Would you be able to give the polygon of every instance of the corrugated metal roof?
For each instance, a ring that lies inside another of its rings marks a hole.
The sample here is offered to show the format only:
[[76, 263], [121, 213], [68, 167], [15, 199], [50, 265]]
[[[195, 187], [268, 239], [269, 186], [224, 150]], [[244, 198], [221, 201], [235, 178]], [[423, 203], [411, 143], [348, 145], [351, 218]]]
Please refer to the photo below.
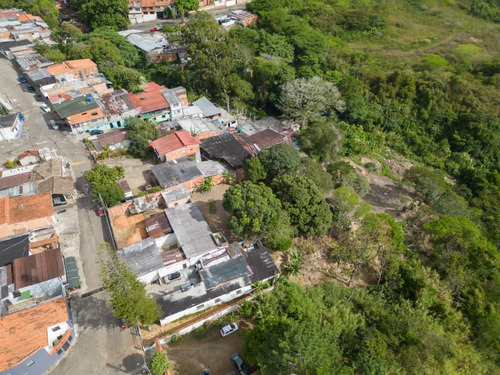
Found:
[[202, 111], [204, 117], [210, 117], [218, 115], [222, 114], [221, 113], [220, 109], [219, 109], [205, 97], [203, 97], [193, 102], [193, 105], [197, 105]]
[[161, 257], [154, 238], [150, 237], [144, 240], [123, 248], [117, 252], [119, 257], [128, 265], [131, 267], [135, 274], [139, 277], [151, 272], [155, 271], [163, 267], [163, 261]]
[[26, 257], [15, 259], [13, 262], [13, 273], [15, 288], [15, 290], [59, 277], [64, 276], [65, 274], [60, 249], [55, 250], [50, 250]]

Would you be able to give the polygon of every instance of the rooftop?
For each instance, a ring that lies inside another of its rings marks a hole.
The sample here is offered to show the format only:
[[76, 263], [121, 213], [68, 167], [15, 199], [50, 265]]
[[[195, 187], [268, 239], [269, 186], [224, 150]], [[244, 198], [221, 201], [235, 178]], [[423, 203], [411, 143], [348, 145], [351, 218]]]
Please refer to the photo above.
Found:
[[163, 267], [163, 261], [161, 257], [154, 238], [150, 237], [146, 239], [129, 246], [125, 247], [117, 252], [118, 255], [125, 263], [131, 267], [135, 274], [139, 277], [151, 272], [153, 272]]
[[159, 238], [173, 232], [171, 225], [166, 216], [165, 211], [160, 213], [156, 214], [145, 219], [145, 227], [147, 232], [149, 236], [155, 238]]
[[141, 50], [147, 53], [152, 51], [156, 49], [162, 49], [168, 45], [168, 41], [160, 34], [156, 35], [142, 34], [135, 33], [131, 33], [126, 37], [128, 42], [129, 42]]
[[164, 155], [171, 152], [187, 147], [187, 146], [201, 144], [201, 141], [194, 137], [189, 134], [189, 132], [183, 130], [168, 135], [151, 142], [150, 144], [153, 149], [160, 155]]
[[177, 124], [184, 130], [198, 135], [208, 132], [212, 133], [221, 133], [225, 131], [225, 129], [223, 126], [219, 127], [211, 121], [205, 118], [197, 117], [199, 116], [195, 116], [190, 118], [184, 118], [176, 120]]
[[98, 104], [93, 97], [92, 94], [87, 94], [81, 96], [64, 101], [60, 103], [53, 104], [54, 109], [57, 113], [62, 119], [88, 111], [100, 109]]
[[108, 146], [113, 145], [124, 142], [127, 140], [127, 131], [123, 130], [114, 130], [116, 131], [107, 132], [103, 134], [97, 136], [97, 138], [101, 146]]
[[47, 193], [65, 195], [71, 195], [73, 192], [73, 178], [69, 176], [65, 177], [57, 176], [52, 176], [38, 183], [38, 193]]
[[34, 167], [33, 171], [35, 175], [35, 180], [42, 180], [54, 176], [63, 176], [64, 174], [63, 163], [62, 159], [58, 158], [53, 158], [55, 159], [50, 159], [39, 164]]
[[54, 215], [51, 196], [50, 192], [49, 193], [39, 194], [29, 196], [10, 198], [0, 198], [0, 224], [8, 223], [9, 224], [14, 224], [46, 217], [50, 217]]
[[200, 270], [200, 275], [202, 280], [205, 284], [206, 289], [209, 290], [235, 279], [251, 275], [251, 271], [242, 255], [240, 255], [222, 262]]
[[216, 136], [203, 139], [200, 147], [209, 157], [224, 161], [232, 167], [237, 168], [242, 166], [246, 158], [251, 155], [247, 151], [231, 134], [227, 133]]
[[239, 137], [238, 139], [248, 152], [255, 155], [264, 149], [270, 148], [274, 145], [283, 143], [292, 144], [290, 137], [286, 135], [280, 133], [272, 129], [266, 129], [246, 137]]
[[220, 109], [219, 109], [205, 97], [203, 97], [193, 102], [193, 106], [194, 105], [198, 106], [202, 111], [204, 117], [208, 117], [217, 116], [221, 114], [221, 113]]
[[3, 177], [0, 171], [0, 176], [2, 176], [0, 179], [0, 190], [8, 189], [17, 186], [25, 184], [30, 182], [32, 178], [33, 173], [29, 172]]
[[55, 250], [50, 250], [26, 257], [18, 258], [13, 261], [13, 278], [16, 290], [45, 281], [64, 276], [65, 274], [61, 253], [59, 249]]
[[170, 190], [166, 192], [162, 192], [161, 194], [166, 204], [170, 203], [171, 202], [175, 202], [183, 199], [190, 198], [190, 194], [186, 188], [182, 186], [177, 188]]
[[5, 316], [0, 319], [0, 332], [2, 332], [2, 340], [0, 340], [0, 372], [18, 364], [37, 351], [49, 346], [47, 330], [51, 327], [69, 320], [66, 302], [66, 298], [63, 297]]
[[177, 238], [179, 244], [188, 259], [197, 257], [217, 249], [217, 248], [211, 236], [211, 231], [208, 225], [195, 203], [190, 203], [185, 205], [165, 209], [166, 215]]
[[209, 160], [197, 163], [198, 170], [199, 169], [202, 173], [203, 177], [210, 177], [224, 174], [225, 172], [229, 172], [229, 171], [225, 166], [218, 162], [216, 161]]
[[16, 112], [15, 114], [11, 114], [2, 116], [0, 116], [0, 128], [10, 128], [13, 126], [14, 122], [18, 116], [18, 115]]
[[12, 262], [18, 258], [29, 256], [29, 235], [23, 235], [15, 237], [0, 241], [0, 268]]
[[151, 167], [151, 171], [158, 182], [163, 189], [181, 184], [181, 183], [189, 181], [194, 179], [203, 175], [201, 171], [197, 167], [197, 163], [190, 161], [183, 161], [181, 162], [172, 164], [166, 163], [161, 164]]
[[129, 98], [131, 102], [135, 108], [140, 108], [141, 113], [147, 113], [162, 110], [170, 107], [161, 92], [155, 90], [153, 91], [144, 91], [136, 94], [132, 93], [128, 93]]

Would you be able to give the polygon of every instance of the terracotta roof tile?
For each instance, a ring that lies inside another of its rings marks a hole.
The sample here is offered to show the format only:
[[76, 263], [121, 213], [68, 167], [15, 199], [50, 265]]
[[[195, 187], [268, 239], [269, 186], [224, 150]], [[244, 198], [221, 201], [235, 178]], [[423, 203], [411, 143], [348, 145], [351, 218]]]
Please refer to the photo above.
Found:
[[48, 328], [57, 324], [68, 321], [68, 312], [66, 302], [66, 298], [63, 297], [46, 303], [5, 316], [0, 319], [0, 332], [2, 332], [2, 338], [0, 341], [0, 372], [18, 364], [35, 352], [49, 345], [47, 333]]
[[3, 224], [8, 223], [9, 215], [9, 198], [7, 197], [1, 197], [0, 200], [0, 224]]
[[[21, 223], [27, 221], [34, 220], [39, 218], [50, 217], [54, 215], [52, 201], [50, 193], [43, 193], [45, 194], [40, 194], [22, 197], [9, 198], [8, 221], [9, 224]], [[1, 209], [1, 203], [0, 205], [0, 211]]]
[[63, 62], [63, 63], [54, 64], [46, 67], [47, 68], [45, 68], [48, 73], [53, 75], [55, 76], [66, 73], [70, 72], [72, 69], [69, 67]]
[[148, 92], [143, 92], [135, 94], [131, 93], [128, 94], [131, 102], [135, 108], [140, 108], [141, 113], [147, 113], [164, 109], [169, 108], [169, 105], [160, 91], [152, 91]]
[[32, 177], [32, 172], [27, 172], [25, 173], [21, 173], [16, 175], [0, 178], [0, 190], [11, 188], [17, 186], [22, 185], [31, 181]]
[[90, 59], [78, 59], [76, 60], [69, 60], [65, 61], [66, 65], [73, 69], [85, 67], [95, 67], [97, 66], [95, 62], [94, 62]]
[[153, 149], [160, 155], [164, 155], [170, 152], [184, 148], [187, 146], [192, 145], [201, 144], [200, 140], [192, 136], [186, 131], [179, 131], [177, 132], [158, 139], [154, 141], [150, 144]]

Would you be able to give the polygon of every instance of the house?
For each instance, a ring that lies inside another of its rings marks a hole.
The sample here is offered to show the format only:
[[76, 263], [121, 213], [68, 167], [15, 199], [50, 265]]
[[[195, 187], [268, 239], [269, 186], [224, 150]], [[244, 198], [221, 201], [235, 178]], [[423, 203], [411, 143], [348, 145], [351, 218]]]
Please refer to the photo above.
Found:
[[118, 184], [120, 188], [123, 192], [124, 193], [125, 201], [130, 201], [134, 199], [134, 196], [132, 190], [129, 185], [127, 181], [123, 179], [123, 180], [118, 181]]
[[2, 334], [2, 340], [0, 340], [0, 374], [25, 374], [32, 375], [46, 373], [63, 355], [68, 349], [75, 336], [72, 320], [67, 302], [66, 297], [60, 297], [0, 318], [0, 330]]
[[164, 11], [166, 7], [170, 7], [174, 4], [174, 0], [129, 0], [129, 18], [132, 24], [153, 21], [157, 19], [161, 19], [165, 18]]
[[149, 236], [156, 239], [163, 237], [174, 232], [166, 216], [165, 212], [160, 212], [162, 213], [155, 214], [145, 219], [145, 228]]
[[31, 233], [46, 228], [52, 228], [55, 222], [51, 193], [45, 193], [22, 197], [10, 198], [4, 197], [0, 199], [0, 238], [7, 238], [16, 235], [26, 233]]
[[142, 118], [151, 120], [158, 123], [170, 120], [170, 106], [162, 93], [163, 87], [153, 82], [149, 82], [149, 83], [141, 87], [143, 91], [139, 93], [128, 93], [130, 101], [142, 117]]
[[127, 130], [115, 130], [98, 135], [94, 137], [90, 137], [89, 140], [94, 148], [93, 153], [95, 157], [101, 154], [103, 151], [108, 150], [112, 152], [115, 151], [127, 149], [130, 145], [130, 142], [127, 138]]
[[37, 192], [37, 183], [33, 179], [32, 167], [22, 167], [12, 170], [0, 171], [0, 197], [15, 197], [36, 194]]
[[30, 71], [26, 74], [28, 78], [33, 84], [34, 86], [47, 88], [53, 86], [56, 82], [56, 78], [51, 74], [44, 68], [38, 68]]
[[243, 296], [251, 292], [255, 283], [269, 281], [278, 276], [278, 270], [267, 251], [260, 242], [256, 241], [247, 246], [242, 243], [237, 243], [219, 248], [215, 251], [200, 257], [198, 262], [193, 266], [181, 270], [179, 278], [165, 286], [163, 298], [158, 299], [164, 315], [160, 319], [160, 324], [165, 325], [182, 317]]
[[221, 116], [221, 110], [218, 108], [205, 97], [203, 97], [193, 102], [193, 105], [195, 105], [199, 107], [202, 111], [202, 116], [209, 119], [213, 119], [217, 118]]
[[37, 193], [49, 193], [51, 194], [54, 207], [64, 205], [74, 199], [74, 182], [72, 176], [66, 176], [65, 170], [62, 159], [58, 158], [53, 158], [36, 165], [33, 169], [33, 178], [37, 183]]
[[53, 104], [54, 110], [57, 114], [70, 128], [73, 133], [82, 133], [87, 130], [98, 127], [106, 122], [103, 112], [100, 106], [93, 95], [89, 93], [85, 95], [77, 97], [58, 103]]
[[33, 305], [40, 301], [63, 295], [63, 285], [66, 281], [65, 270], [60, 249], [56, 249], [42, 252], [32, 255], [15, 259], [10, 266], [11, 277], [12, 279], [8, 286], [9, 293], [8, 298], [4, 299], [2, 308], [10, 314], [25, 308], [30, 305]]
[[18, 155], [17, 158], [18, 161], [23, 167], [26, 166], [38, 163], [40, 161], [39, 156], [39, 154], [37, 150], [27, 150]]
[[96, 63], [89, 59], [78, 59], [76, 60], [67, 60], [63, 62], [49, 66], [45, 69], [48, 73], [54, 76], [57, 81], [71, 81], [78, 78], [85, 79], [91, 76], [95, 76], [99, 74]]
[[183, 107], [188, 106], [186, 89], [181, 86], [175, 88], [162, 90], [162, 94], [169, 105], [170, 109], [170, 116], [171, 120], [178, 118], [183, 116]]
[[239, 10], [234, 10], [236, 11], [232, 11], [229, 15], [228, 18], [235, 20], [237, 24], [241, 25], [241, 26], [245, 27], [257, 22], [258, 18], [258, 16], [257, 15], [247, 11]]
[[137, 117], [140, 113], [134, 106], [131, 101], [126, 90], [122, 89], [123, 90], [116, 90], [112, 92], [101, 95], [101, 100], [103, 104], [103, 109], [107, 124], [109, 124], [105, 127], [114, 128], [120, 128], [125, 126], [125, 119], [132, 117]]
[[[201, 140], [210, 137], [219, 135], [228, 131], [216, 120], [212, 121], [198, 116], [191, 117], [186, 117], [175, 121], [175, 124], [182, 129], [189, 132], [191, 134], [196, 134], [196, 137]], [[189, 107], [194, 109], [194, 106]]]
[[201, 182], [203, 180], [202, 173], [198, 168], [197, 163], [190, 161], [181, 161], [181, 162], [173, 164], [166, 163], [157, 165], [151, 167], [151, 171], [158, 184], [164, 189], [183, 186], [189, 191], [191, 191], [197, 187]]
[[153, 149], [157, 157], [162, 161], [169, 161], [187, 157], [191, 157], [200, 162], [200, 150], [199, 146], [202, 142], [200, 140], [190, 135], [190, 133], [184, 130], [182, 130], [160, 138], [151, 142], [150, 145]]
[[287, 134], [283, 134], [276, 131], [272, 129], [266, 129], [264, 130], [249, 136], [237, 136], [236, 138], [248, 152], [252, 155], [258, 154], [261, 150], [269, 148], [275, 145], [285, 143], [293, 146], [291, 138]]
[[168, 42], [164, 36], [160, 33], [145, 34], [131, 33], [126, 38], [128, 42], [129, 42], [139, 49], [145, 57], [147, 61], [153, 63], [168, 60], [167, 51]]
[[123, 248], [117, 252], [118, 257], [122, 259], [125, 263], [131, 267], [139, 280], [145, 283], [149, 283], [158, 279], [158, 275], [157, 271], [163, 267], [163, 261], [162, 259], [154, 238], [150, 237], [144, 240]]
[[0, 141], [9, 141], [19, 139], [23, 130], [24, 120], [24, 116], [20, 113], [14, 113], [16, 114], [11, 114], [0, 116]]
[[202, 156], [208, 159], [216, 160], [226, 163], [233, 168], [240, 168], [248, 157], [250, 157], [250, 153], [229, 133], [225, 133], [218, 136], [203, 139], [200, 147], [201, 149]]
[[161, 195], [167, 208], [174, 207], [178, 205], [183, 205], [190, 201], [191, 195], [185, 187], [181, 186], [181, 187], [177, 188], [161, 193]]

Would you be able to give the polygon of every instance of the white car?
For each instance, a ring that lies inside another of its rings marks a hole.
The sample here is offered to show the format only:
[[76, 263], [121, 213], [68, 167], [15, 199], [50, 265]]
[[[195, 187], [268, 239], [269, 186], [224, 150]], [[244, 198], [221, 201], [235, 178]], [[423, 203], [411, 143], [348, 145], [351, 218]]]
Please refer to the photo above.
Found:
[[237, 331], [238, 330], [238, 326], [236, 323], [232, 323], [227, 325], [226, 325], [221, 328], [220, 332], [223, 338]]
[[54, 130], [58, 130], [59, 129], [59, 125], [53, 120], [51, 120], [50, 119], [49, 124]]
[[41, 109], [45, 112], [51, 112], [51, 111], [50, 107], [45, 104], [44, 103], [41, 107]]

